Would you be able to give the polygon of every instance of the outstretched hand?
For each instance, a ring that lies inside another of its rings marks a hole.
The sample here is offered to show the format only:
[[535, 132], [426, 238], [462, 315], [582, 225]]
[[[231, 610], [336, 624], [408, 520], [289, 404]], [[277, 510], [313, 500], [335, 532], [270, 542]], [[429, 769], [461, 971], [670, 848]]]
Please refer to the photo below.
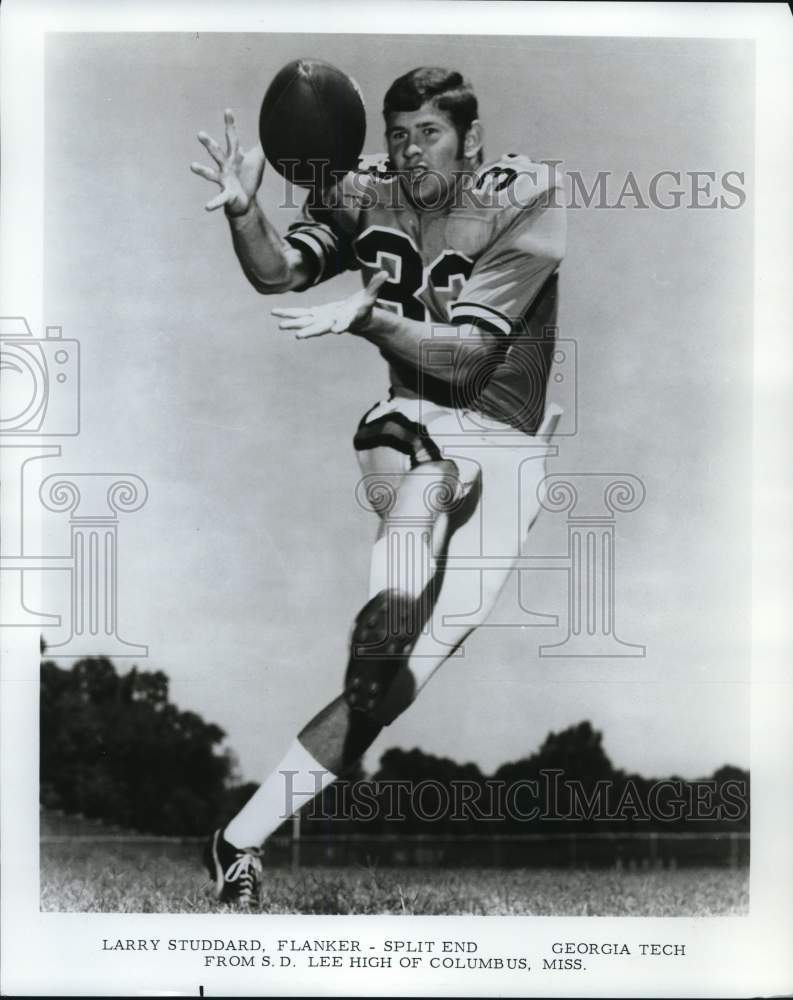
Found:
[[354, 333], [358, 332], [368, 320], [374, 307], [379, 289], [390, 276], [386, 271], [379, 271], [370, 280], [367, 285], [346, 299], [307, 308], [274, 308], [271, 314], [280, 318], [279, 329], [295, 331], [295, 339], [306, 339], [331, 334], [340, 334], [348, 331]]
[[191, 170], [199, 176], [220, 186], [221, 191], [205, 205], [206, 211], [212, 211], [224, 206], [230, 215], [242, 215], [247, 211], [261, 183], [265, 164], [264, 154], [260, 146], [256, 146], [246, 152], [240, 149], [234, 116], [229, 108], [224, 112], [226, 147], [225, 152], [213, 138], [203, 131], [199, 132], [197, 137], [217, 165], [214, 169], [197, 162], [191, 163]]

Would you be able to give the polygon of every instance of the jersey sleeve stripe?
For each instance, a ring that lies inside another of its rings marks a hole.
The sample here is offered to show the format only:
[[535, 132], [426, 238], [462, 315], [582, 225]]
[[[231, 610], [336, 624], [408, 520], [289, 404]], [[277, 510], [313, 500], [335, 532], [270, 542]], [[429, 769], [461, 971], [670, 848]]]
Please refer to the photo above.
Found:
[[510, 334], [512, 330], [512, 322], [503, 314], [496, 310], [482, 304], [457, 301], [450, 306], [450, 316], [455, 322], [467, 318], [484, 320], [495, 327], [500, 332], [506, 335]]
[[286, 241], [299, 250], [303, 251], [307, 250], [316, 263], [315, 274], [309, 286], [317, 284], [322, 277], [326, 264], [326, 255], [325, 250], [320, 241], [308, 231], [298, 230], [289, 233], [286, 237]]

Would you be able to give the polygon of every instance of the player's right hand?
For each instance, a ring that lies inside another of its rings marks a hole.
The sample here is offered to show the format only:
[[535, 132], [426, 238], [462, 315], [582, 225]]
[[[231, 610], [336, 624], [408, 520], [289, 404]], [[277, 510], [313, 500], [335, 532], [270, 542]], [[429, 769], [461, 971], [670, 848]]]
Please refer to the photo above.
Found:
[[221, 191], [205, 205], [206, 211], [213, 211], [224, 206], [228, 215], [242, 215], [248, 210], [261, 183], [265, 164], [264, 152], [258, 145], [244, 153], [240, 148], [234, 116], [231, 110], [227, 109], [224, 114], [226, 145], [225, 152], [217, 142], [205, 132], [199, 132], [197, 137], [217, 165], [214, 169], [197, 162], [191, 163], [191, 169], [195, 174], [220, 186]]

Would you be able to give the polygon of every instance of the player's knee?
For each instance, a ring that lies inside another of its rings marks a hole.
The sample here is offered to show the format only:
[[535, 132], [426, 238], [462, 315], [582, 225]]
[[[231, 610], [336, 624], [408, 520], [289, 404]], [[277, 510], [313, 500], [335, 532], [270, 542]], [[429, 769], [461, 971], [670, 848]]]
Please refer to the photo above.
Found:
[[390, 680], [377, 682], [348, 677], [344, 692], [345, 700], [356, 715], [360, 714], [382, 726], [389, 725], [408, 708], [415, 698], [417, 689], [415, 678], [407, 665], [403, 664]]
[[[415, 679], [408, 667], [404, 666], [399, 671], [389, 686], [377, 697], [364, 702], [354, 699], [351, 706], [354, 715], [360, 715], [380, 726], [388, 726], [400, 716], [414, 701], [417, 691]], [[349, 691], [344, 691], [350, 705]]]
[[422, 625], [420, 602], [396, 591], [384, 590], [373, 597], [357, 616], [352, 635], [350, 657], [344, 684], [344, 697], [351, 709], [363, 713], [380, 724], [388, 724], [409, 705], [415, 695], [415, 682], [407, 664], [408, 656]]
[[441, 513], [447, 513], [458, 506], [465, 491], [457, 464], [449, 459], [424, 460], [412, 469], [404, 478], [400, 485], [396, 502], [390, 514], [393, 519], [410, 512], [436, 516]]

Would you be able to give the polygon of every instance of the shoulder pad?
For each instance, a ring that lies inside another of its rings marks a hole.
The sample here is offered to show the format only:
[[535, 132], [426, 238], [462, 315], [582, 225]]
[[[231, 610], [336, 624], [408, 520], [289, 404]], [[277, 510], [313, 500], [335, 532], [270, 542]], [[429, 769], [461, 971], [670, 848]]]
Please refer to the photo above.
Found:
[[492, 196], [494, 204], [504, 203], [514, 207], [529, 205], [560, 184], [555, 167], [542, 162], [534, 161], [529, 156], [514, 154], [505, 154], [504, 156], [484, 164], [477, 169], [474, 185], [475, 190]]

